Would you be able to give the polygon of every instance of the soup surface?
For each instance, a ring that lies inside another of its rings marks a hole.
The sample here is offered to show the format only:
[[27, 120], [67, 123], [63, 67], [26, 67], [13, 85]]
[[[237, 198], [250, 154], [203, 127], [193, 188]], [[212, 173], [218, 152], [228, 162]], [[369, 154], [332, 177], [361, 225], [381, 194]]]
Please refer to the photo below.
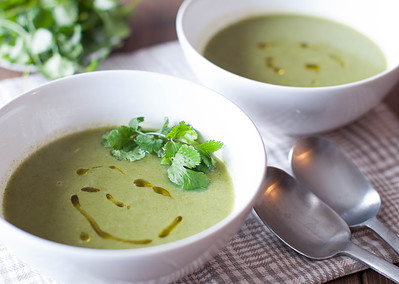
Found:
[[6, 188], [3, 203], [3, 209], [6, 220], [20, 228], [35, 235], [57, 242], [77, 246], [95, 248], [114, 249], [131, 248], [156, 245], [181, 239], [197, 233], [213, 225], [228, 215], [232, 210], [234, 202], [234, 192], [231, 179], [223, 163], [218, 161], [215, 170], [209, 173], [210, 185], [206, 191], [185, 191], [177, 188], [167, 179], [167, 169], [161, 165], [158, 156], [148, 155], [142, 160], [134, 162], [119, 161], [110, 155], [109, 150], [101, 146], [101, 138], [106, 129], [95, 129], [66, 136], [40, 149], [22, 163], [12, 176]]
[[209, 41], [204, 50], [204, 56], [213, 63], [233, 73], [258, 81], [280, 85], [303, 87], [312, 87], [344, 84], [364, 79], [386, 70], [386, 60], [378, 46], [364, 35], [351, 28], [335, 22], [319, 18], [299, 15], [266, 15], [245, 19], [229, 26], [218, 33]]

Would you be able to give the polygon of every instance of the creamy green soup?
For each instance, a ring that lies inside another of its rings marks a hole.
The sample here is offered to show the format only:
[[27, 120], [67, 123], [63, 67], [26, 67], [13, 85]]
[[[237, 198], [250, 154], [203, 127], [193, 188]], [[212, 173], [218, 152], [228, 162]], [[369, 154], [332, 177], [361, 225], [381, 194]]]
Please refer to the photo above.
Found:
[[231, 25], [217, 33], [209, 42], [204, 49], [204, 56], [217, 65], [233, 73], [258, 81], [280, 85], [304, 87], [330, 86], [348, 83], [364, 79], [380, 73], [386, 69], [386, 60], [378, 46], [364, 35], [344, 25], [331, 21], [319, 18], [299, 15], [266, 15], [246, 19]]
[[132, 248], [157, 245], [181, 239], [197, 233], [213, 225], [224, 218], [232, 211], [234, 200], [234, 192], [231, 179], [223, 163], [218, 161], [215, 169], [209, 174], [210, 182], [209, 189], [202, 191], [185, 191], [175, 187], [168, 179], [166, 167], [161, 165], [158, 156], [148, 154], [143, 160], [132, 162], [115, 160], [101, 144], [101, 138], [105, 129], [96, 129], [69, 135], [40, 149], [22, 163], [12, 176], [6, 188], [3, 203], [3, 209], [6, 220], [24, 230], [40, 237], [64, 244], [93, 248], [114, 249]]

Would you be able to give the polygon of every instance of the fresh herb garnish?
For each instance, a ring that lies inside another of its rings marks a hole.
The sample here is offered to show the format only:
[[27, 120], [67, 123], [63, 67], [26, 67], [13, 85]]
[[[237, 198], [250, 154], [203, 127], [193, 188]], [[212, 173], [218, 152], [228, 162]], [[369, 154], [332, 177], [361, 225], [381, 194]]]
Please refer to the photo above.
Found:
[[165, 165], [169, 165], [168, 174], [170, 181], [180, 188], [187, 190], [202, 190], [207, 188], [209, 184], [209, 180], [206, 174], [215, 167], [215, 161], [211, 154], [222, 148], [223, 143], [218, 141], [212, 140], [206, 141], [201, 144], [198, 140], [199, 136], [196, 130], [190, 125], [182, 121], [177, 125], [169, 128], [169, 120], [166, 118], [161, 128], [157, 131], [151, 131], [145, 130], [139, 125], [144, 121], [144, 117], [138, 117], [133, 119], [129, 122], [129, 126], [121, 126], [106, 133], [103, 137], [103, 145], [107, 148], [112, 148], [111, 153], [117, 160], [126, 160], [132, 162], [143, 159], [148, 154], [155, 154], [161, 158], [161, 164]]
[[15, 0], [11, 1], [0, 1], [0, 58], [14, 64], [35, 66], [42, 74], [51, 79], [58, 78], [78, 72], [95, 70], [98, 64], [109, 55], [112, 49], [121, 45], [122, 41], [130, 34], [128, 19], [132, 14], [134, 8], [138, 2], [137, 0], [91, 0], [87, 1], [79, 0]]

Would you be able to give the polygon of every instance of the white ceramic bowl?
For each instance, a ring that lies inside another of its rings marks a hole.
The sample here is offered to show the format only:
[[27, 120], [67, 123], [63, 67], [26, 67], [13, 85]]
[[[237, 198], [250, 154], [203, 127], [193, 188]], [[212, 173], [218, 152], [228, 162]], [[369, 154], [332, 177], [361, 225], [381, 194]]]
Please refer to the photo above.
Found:
[[[160, 74], [136, 71], [105, 71], [72, 76], [51, 82], [19, 96], [0, 110], [0, 131], [3, 135], [0, 140], [0, 154], [2, 161], [0, 165], [1, 186], [0, 191], [0, 201], [2, 205], [2, 198], [7, 179], [20, 161], [40, 145], [68, 133], [83, 129], [106, 125], [125, 124], [133, 117], [144, 116], [150, 125], [160, 126], [165, 116], [169, 117], [171, 125], [183, 120], [193, 125], [207, 139], [216, 139], [224, 142], [225, 146], [220, 153], [220, 158], [225, 162], [232, 177], [235, 190], [235, 203], [233, 212], [220, 222], [200, 233], [179, 241], [163, 245], [145, 248], [120, 250], [89, 249], [64, 245], [36, 237], [17, 228], [4, 220], [2, 214], [0, 220], [0, 241], [18, 255], [21, 259], [49, 276], [67, 283], [97, 283], [123, 281], [143, 281], [166, 282], [175, 280], [201, 266], [223, 247], [235, 234], [250, 211], [255, 198], [264, 184], [266, 165], [266, 156], [262, 140], [252, 121], [237, 107], [225, 98], [210, 90], [190, 82]], [[245, 131], [238, 135], [240, 129]]]
[[[179, 41], [189, 63], [202, 84], [215, 90], [231, 100], [241, 107], [254, 121], [261, 132], [274, 129], [291, 134], [307, 134], [325, 131], [344, 125], [356, 119], [374, 107], [389, 91], [399, 80], [399, 37], [397, 33], [399, 25], [399, 0], [382, 0], [377, 2], [373, 0], [300, 0], [228, 0], [185, 0], [179, 10], [176, 22], [177, 32]], [[326, 18], [345, 24], [359, 31], [367, 36], [377, 44], [385, 55], [387, 62], [387, 70], [373, 77], [349, 84], [327, 87], [289, 87], [263, 83], [241, 77], [220, 68], [209, 61], [202, 56], [203, 49], [210, 38], [218, 31], [230, 24], [251, 15], [271, 14], [290, 13], [309, 15]]]

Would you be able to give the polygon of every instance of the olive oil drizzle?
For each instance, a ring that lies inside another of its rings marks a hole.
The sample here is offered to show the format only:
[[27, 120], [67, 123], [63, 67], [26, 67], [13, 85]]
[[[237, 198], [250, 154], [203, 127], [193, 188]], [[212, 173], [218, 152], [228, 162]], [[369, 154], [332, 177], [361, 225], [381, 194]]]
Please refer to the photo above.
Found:
[[152, 187], [153, 191], [158, 194], [165, 196], [172, 197], [168, 190], [167, 190], [163, 188], [158, 186], [154, 186], [149, 182], [147, 180], [141, 179], [136, 179], [135, 181], [134, 179], [134, 184], [139, 187]]
[[75, 173], [79, 176], [84, 176], [88, 173], [89, 169], [79, 168], [81, 169], [76, 170], [76, 171]]
[[298, 45], [302, 48], [305, 49], [309, 48], [309, 44], [305, 42], [302, 42]]
[[339, 57], [333, 54], [329, 54], [329, 57], [333, 60], [337, 62], [340, 66], [340, 67], [344, 69], [345, 67], [345, 62]]
[[[87, 168], [80, 168], [75, 171], [76, 175], [81, 176], [85, 176], [91, 170]], [[115, 170], [119, 172], [124, 175], [126, 175], [126, 173], [121, 169], [113, 165], [112, 165], [107, 168], [114, 170]], [[95, 166], [90, 169], [94, 170], [92, 169], [98, 169], [104, 167], [102, 166]]]
[[309, 63], [305, 64], [305, 69], [310, 71], [314, 71], [315, 73], [319, 73], [320, 67], [318, 64], [312, 63]]
[[271, 69], [274, 73], [281, 75], [283, 75], [285, 72], [285, 70], [279, 67], [275, 66], [274, 62], [274, 58], [272, 57], [267, 57], [266, 60], [266, 66]]
[[[345, 67], [345, 63], [343, 59], [336, 55], [331, 53], [328, 53], [327, 56], [331, 59], [339, 64], [342, 69], [346, 68]], [[314, 46], [309, 45], [308, 43], [302, 42], [299, 46], [304, 49], [311, 49], [320, 53], [323, 53], [323, 51], [318, 48]], [[318, 64], [307, 63], [305, 67], [308, 70], [317, 71], [311, 68], [308, 68], [309, 65], [316, 65]], [[319, 69], [320, 66], [316, 67]]]
[[134, 179], [134, 184], [139, 187], [152, 187], [152, 184], [149, 182], [143, 179], [136, 179], [135, 181]]
[[170, 233], [182, 220], [183, 219], [182, 216], [177, 216], [172, 222], [172, 223], [162, 230], [158, 235], [158, 237], [162, 238], [167, 237]]
[[265, 50], [263, 49], [268, 49], [272, 47], [272, 44], [270, 43], [264, 42], [259, 42], [261, 43], [258, 43], [257, 47], [259, 48], [257, 49]]
[[171, 197], [170, 192], [165, 189], [161, 187], [155, 186], [152, 187], [152, 188], [155, 193], [165, 196]]
[[126, 175], [124, 171], [119, 168], [115, 166], [112, 165], [108, 167], [111, 169], [112, 169], [116, 170], [121, 173], [121, 174]]
[[99, 192], [100, 190], [99, 188], [91, 187], [85, 187], [81, 188], [81, 191], [88, 192]]
[[[137, 240], [132, 240], [120, 238], [112, 235], [102, 230], [92, 216], [86, 211], [81, 207], [78, 196], [76, 195], [71, 196], [71, 201], [74, 207], [87, 219], [91, 226], [98, 235], [104, 239], [108, 240], [112, 240], [121, 242], [133, 244], [147, 244], [153, 241], [151, 239]], [[165, 196], [172, 197], [168, 190], [158, 186], [154, 186], [148, 181], [144, 179], [134, 179], [134, 184], [139, 187], [151, 187], [155, 193]], [[182, 220], [182, 216], [178, 216], [165, 228], [158, 234], [158, 238], [164, 238], [168, 236], [171, 232]], [[105, 197], [119, 207], [123, 207], [126, 205], [124, 203], [115, 199], [111, 194], [107, 193]], [[99, 188], [91, 187], [83, 187], [80, 191], [89, 192], [98, 192], [101, 190]], [[80, 240], [88, 243], [91, 239], [87, 233], [82, 232], [80, 235]], [[75, 173], [82, 176], [86, 175], [89, 169], [77, 169]], [[125, 173], [120, 169], [114, 166], [109, 166], [110, 169], [114, 169], [125, 175]], [[130, 205], [128, 205], [126, 209], [130, 209]], [[91, 169], [102, 167], [98, 166]]]
[[87, 219], [91, 226], [98, 235], [104, 239], [109, 240], [119, 241], [120, 242], [134, 244], [147, 244], [153, 241], [151, 239], [135, 240], [125, 239], [114, 236], [102, 230], [91, 215], [82, 208], [80, 204], [79, 199], [77, 195], [72, 195], [71, 197], [71, 201], [74, 207]]
[[111, 194], [107, 193], [106, 196], [106, 198], [116, 205], [116, 206], [120, 207], [124, 207], [125, 205], [124, 203], [116, 200]]
[[[269, 56], [265, 58], [265, 65], [275, 73], [279, 75], [283, 75], [285, 74], [285, 70], [283, 68], [276, 66], [274, 62], [274, 58], [270, 56]], [[305, 64], [304, 65], [304, 69], [312, 72], [319, 73], [321, 68], [319, 64], [310, 62]], [[334, 61], [343, 69], [345, 69], [345, 64], [344, 60], [334, 54], [330, 53], [326, 54], [330, 59]], [[323, 52], [322, 50], [305, 42], [300, 42], [299, 47], [303, 49], [311, 49], [317, 52]], [[257, 48], [262, 50], [266, 50], [272, 48], [273, 45], [269, 43], [263, 42], [261, 42], [257, 44]], [[315, 79], [311, 81], [311, 86], [315, 86], [317, 84], [317, 80]]]

